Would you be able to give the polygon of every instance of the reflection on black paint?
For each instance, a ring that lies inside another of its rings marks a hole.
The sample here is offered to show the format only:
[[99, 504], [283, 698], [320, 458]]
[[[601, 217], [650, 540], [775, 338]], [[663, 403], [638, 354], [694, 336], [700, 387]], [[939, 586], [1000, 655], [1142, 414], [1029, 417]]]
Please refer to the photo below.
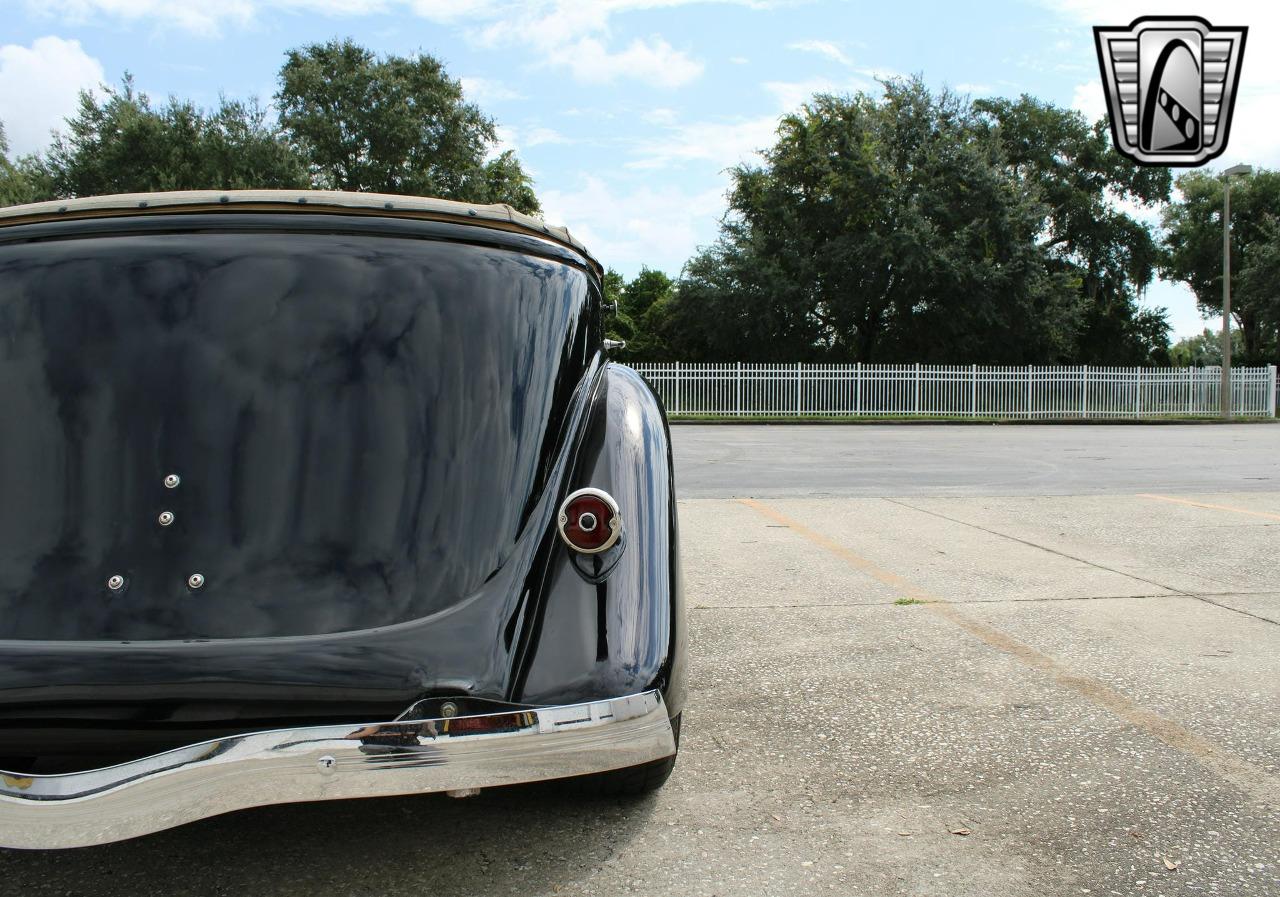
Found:
[[[541, 491], [570, 398], [593, 358], [588, 277], [572, 266], [510, 251], [404, 238], [313, 233], [138, 234], [0, 246], [0, 639], [171, 639], [324, 634], [415, 620], [456, 604], [501, 572]], [[125, 591], [109, 595], [104, 582], [116, 571], [128, 577]], [[206, 586], [194, 594], [184, 584], [193, 571], [205, 574]], [[164, 508], [177, 514], [171, 528], [154, 523]], [[170, 471], [183, 477], [176, 491], [161, 485]]]

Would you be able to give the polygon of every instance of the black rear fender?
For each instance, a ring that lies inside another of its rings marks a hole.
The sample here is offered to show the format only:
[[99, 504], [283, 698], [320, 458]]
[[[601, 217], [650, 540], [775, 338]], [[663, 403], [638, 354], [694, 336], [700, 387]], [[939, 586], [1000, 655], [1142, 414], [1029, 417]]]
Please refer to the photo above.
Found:
[[553, 535], [539, 617], [534, 624], [526, 668], [517, 679], [514, 699], [532, 704], [563, 703], [662, 688], [671, 714], [680, 712], [684, 694], [683, 643], [685, 635], [676, 507], [669, 433], [661, 402], [635, 370], [611, 363], [604, 372], [563, 496], [585, 486], [605, 490], [616, 500], [623, 522], [622, 549], [613, 567], [598, 583], [590, 581], [591, 561], [575, 563], [572, 550]]

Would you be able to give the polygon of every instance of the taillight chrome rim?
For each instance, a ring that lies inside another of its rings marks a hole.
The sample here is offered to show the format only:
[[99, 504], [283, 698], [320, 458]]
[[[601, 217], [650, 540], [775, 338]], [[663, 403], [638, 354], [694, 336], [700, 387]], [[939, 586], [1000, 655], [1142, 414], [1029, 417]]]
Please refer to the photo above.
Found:
[[[599, 489], [587, 487], [575, 491], [565, 498], [559, 509], [557, 527], [561, 539], [573, 551], [584, 554], [596, 554], [606, 551], [617, 543], [622, 533], [622, 521], [617, 503], [609, 494]], [[575, 504], [585, 498], [596, 499], [607, 508], [607, 519], [603, 520], [592, 510], [587, 510], [572, 518]], [[579, 529], [585, 533], [593, 533], [602, 528], [607, 532], [605, 540], [597, 546], [584, 545], [574, 541], [570, 532]]]

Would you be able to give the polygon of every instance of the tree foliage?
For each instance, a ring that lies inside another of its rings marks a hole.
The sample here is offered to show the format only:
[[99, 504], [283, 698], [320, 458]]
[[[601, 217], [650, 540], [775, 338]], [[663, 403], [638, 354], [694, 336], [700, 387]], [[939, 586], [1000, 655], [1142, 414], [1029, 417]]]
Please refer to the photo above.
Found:
[[33, 178], [32, 163], [30, 159], [20, 159], [15, 163], [8, 158], [9, 148], [3, 122], [0, 122], [0, 206], [13, 205], [34, 201], [37, 195]]
[[137, 91], [131, 77], [126, 76], [119, 89], [103, 86], [100, 96], [82, 91], [78, 111], [39, 162], [45, 190], [54, 197], [194, 189], [295, 188], [307, 184], [304, 168], [256, 102], [244, 103], [223, 98], [216, 110], [204, 111], [190, 102], [174, 98], [156, 107], [146, 94]]
[[[1220, 333], [1206, 328], [1201, 333], [1195, 336], [1181, 339], [1170, 348], [1169, 353], [1171, 365], [1179, 367], [1194, 367], [1217, 366], [1222, 364], [1222, 345]], [[1239, 357], [1243, 351], [1243, 343], [1240, 329], [1233, 327], [1231, 332], [1233, 360]]]
[[606, 306], [606, 328], [610, 338], [626, 340], [627, 346], [612, 353], [614, 357], [624, 361], [661, 361], [680, 360], [666, 338], [669, 327], [666, 320], [675, 299], [675, 281], [664, 272], [644, 266], [630, 282], [610, 268], [604, 276], [604, 295]]
[[464, 100], [460, 82], [449, 77], [442, 63], [430, 55], [380, 57], [350, 40], [336, 41], [290, 50], [280, 74], [280, 89], [276, 96], [282, 125], [301, 157], [305, 159], [315, 184], [331, 189], [435, 196], [475, 202], [506, 202], [527, 213], [540, 209], [529, 179], [510, 150], [485, 161], [497, 141], [496, 126], [477, 106]]
[[1162, 313], [1139, 307], [1136, 297], [1150, 284], [1158, 270], [1162, 249], [1153, 228], [1120, 205], [1152, 210], [1168, 200], [1172, 180], [1168, 168], [1137, 166], [1114, 151], [1105, 120], [1089, 125], [1082, 116], [1024, 95], [1017, 100], [978, 100], [974, 105], [995, 127], [1013, 174], [1032, 182], [1045, 208], [1040, 245], [1048, 271], [1065, 275], [1077, 286], [1073, 304], [1078, 316], [1071, 359], [1076, 362], [1106, 364], [1165, 363], [1169, 329]]
[[78, 110], [40, 158], [0, 162], [0, 203], [115, 193], [190, 189], [319, 188], [437, 196], [472, 202], [505, 202], [524, 212], [537, 212], [539, 205], [531, 180], [512, 151], [497, 152], [495, 123], [463, 98], [461, 87], [431, 55], [381, 58], [348, 40], [308, 46], [289, 53], [280, 73], [279, 122], [274, 121], [257, 101], [223, 100], [211, 111], [175, 97], [157, 106], [126, 76], [120, 87], [81, 93]]
[[764, 164], [734, 168], [727, 215], [718, 242], [691, 259], [660, 321], [663, 343], [687, 360], [1041, 363], [1074, 360], [1140, 363], [1167, 347], [1167, 326], [1160, 315], [1140, 311], [1135, 296], [1153, 277], [1159, 249], [1149, 228], [1115, 207], [1114, 196], [1152, 204], [1168, 194], [1168, 178], [1138, 171], [1111, 150], [1100, 127], [1090, 128], [1079, 115], [1028, 99], [972, 104], [948, 92], [933, 94], [917, 79], [886, 82], [883, 97], [819, 95], [780, 122], [777, 143], [764, 152]]
[[[1233, 359], [1242, 363], [1280, 362], [1280, 172], [1261, 170], [1249, 176], [1233, 178], [1231, 193], [1232, 316], [1241, 333], [1243, 343], [1241, 357]], [[1165, 263], [1165, 276], [1187, 283], [1204, 313], [1222, 314], [1223, 183], [1220, 176], [1210, 172], [1196, 171], [1179, 176], [1177, 184], [1181, 199], [1169, 205], [1164, 214], [1168, 254]]]

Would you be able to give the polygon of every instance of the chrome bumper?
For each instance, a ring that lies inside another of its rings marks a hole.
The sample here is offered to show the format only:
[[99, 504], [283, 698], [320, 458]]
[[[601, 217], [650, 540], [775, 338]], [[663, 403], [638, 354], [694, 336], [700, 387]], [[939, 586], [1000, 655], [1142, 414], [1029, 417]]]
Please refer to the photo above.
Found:
[[14, 848], [61, 848], [107, 843], [151, 833], [194, 820], [244, 808], [280, 803], [473, 789], [587, 774], [640, 764], [672, 755], [676, 747], [662, 694], [652, 692], [589, 703], [470, 716], [258, 732], [193, 745], [112, 767], [62, 775], [0, 774], [0, 846]]

